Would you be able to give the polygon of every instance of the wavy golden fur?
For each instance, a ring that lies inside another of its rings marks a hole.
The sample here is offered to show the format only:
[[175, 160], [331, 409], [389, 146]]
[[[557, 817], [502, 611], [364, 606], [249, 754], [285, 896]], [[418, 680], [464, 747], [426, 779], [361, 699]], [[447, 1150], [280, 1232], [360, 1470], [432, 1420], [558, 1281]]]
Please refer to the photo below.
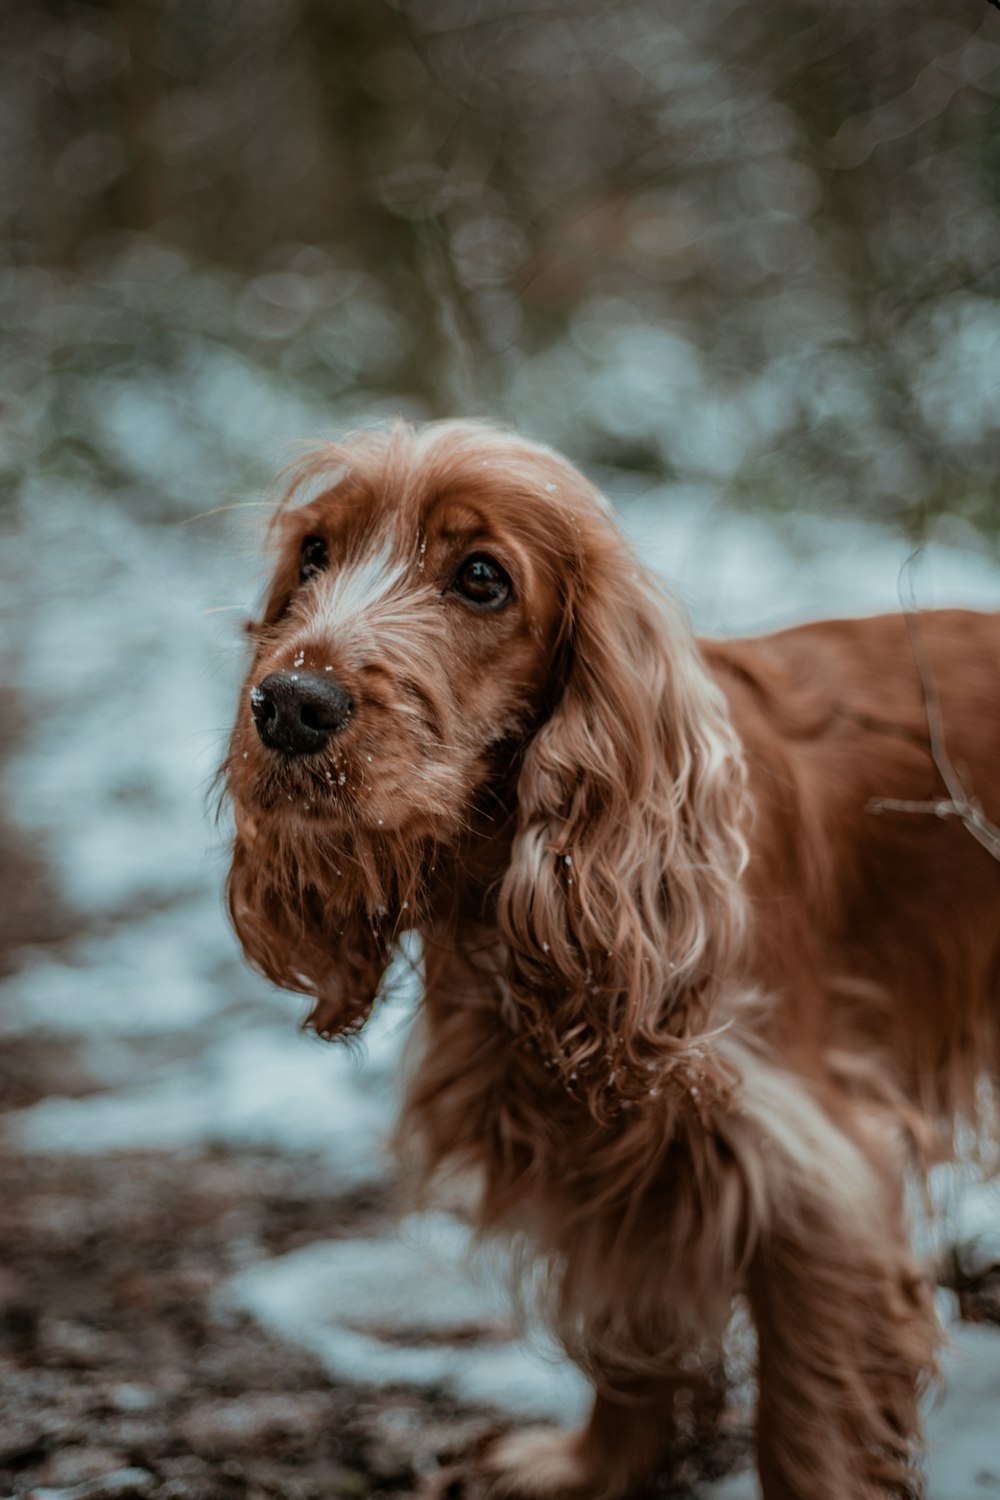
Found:
[[765, 1500], [865, 1500], [918, 1493], [918, 1395], [935, 1362], [936, 1332], [928, 1288], [907, 1247], [902, 1176], [949, 1139], [959, 1117], [975, 1124], [977, 1081], [997, 1071], [1000, 869], [960, 820], [878, 805], [876, 799], [922, 803], [946, 797], [928, 731], [926, 672], [932, 672], [951, 757], [986, 808], [1000, 796], [1000, 627], [995, 617], [950, 612], [811, 625], [752, 642], [696, 643], [683, 617], [640, 567], [594, 487], [555, 453], [481, 424], [456, 422], [374, 431], [317, 451], [296, 473], [276, 521], [276, 566], [225, 767], [238, 830], [229, 889], [232, 917], [249, 958], [277, 983], [313, 997], [312, 1025], [331, 1036], [364, 1024], [400, 934], [414, 929], [423, 945], [422, 1039], [409, 1071], [400, 1140], [425, 1187], [456, 1177], [469, 1185], [477, 1228], [514, 1237], [564, 1344], [595, 1382], [595, 1409], [583, 1432], [515, 1434], [486, 1459], [499, 1490], [509, 1495], [621, 1496], [680, 1455], [699, 1417], [717, 1410], [720, 1343], [736, 1296], [748, 1298], [759, 1346], [758, 1463]]

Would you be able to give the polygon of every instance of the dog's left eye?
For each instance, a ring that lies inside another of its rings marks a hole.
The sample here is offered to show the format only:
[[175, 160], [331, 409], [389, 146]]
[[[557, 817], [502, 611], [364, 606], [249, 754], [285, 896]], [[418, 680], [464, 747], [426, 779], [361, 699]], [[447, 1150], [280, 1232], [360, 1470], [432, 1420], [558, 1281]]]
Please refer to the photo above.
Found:
[[452, 587], [463, 599], [482, 608], [495, 609], [507, 602], [512, 592], [511, 580], [503, 568], [491, 556], [476, 554], [466, 559], [456, 574]]
[[301, 544], [299, 568], [299, 581], [304, 582], [325, 571], [329, 563], [329, 556], [326, 541], [321, 536], [311, 535], [304, 538]]

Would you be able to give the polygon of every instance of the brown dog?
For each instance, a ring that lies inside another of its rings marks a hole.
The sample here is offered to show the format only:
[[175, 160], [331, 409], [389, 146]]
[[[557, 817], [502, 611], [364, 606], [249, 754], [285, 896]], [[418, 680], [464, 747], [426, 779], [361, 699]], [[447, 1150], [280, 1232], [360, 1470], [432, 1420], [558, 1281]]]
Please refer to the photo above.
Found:
[[902, 1178], [963, 1121], [977, 1124], [977, 1084], [998, 1067], [1000, 873], [993, 830], [976, 799], [1000, 809], [1000, 625], [996, 617], [950, 612], [816, 624], [755, 641], [702, 644], [641, 568], [592, 485], [555, 453], [476, 423], [374, 432], [316, 454], [298, 475], [288, 501], [312, 484], [319, 497], [280, 510], [278, 559], [225, 767], [238, 829], [229, 890], [232, 916], [248, 956], [277, 983], [313, 996], [312, 1025], [325, 1036], [363, 1025], [401, 932], [421, 934], [425, 974], [421, 1051], [408, 1083], [401, 1138], [424, 1183], [460, 1174], [473, 1186], [476, 1226], [518, 1238], [560, 1337], [596, 1384], [595, 1410], [584, 1432], [517, 1434], [490, 1455], [490, 1468], [508, 1494], [621, 1496], [681, 1444], [698, 1386], [709, 1386], [735, 1295], [747, 1295], [759, 1339], [758, 1462], [766, 1500], [858, 1500], [914, 1493], [919, 1390], [934, 1362], [936, 1333], [928, 1289], [909, 1254], [902, 1204]]

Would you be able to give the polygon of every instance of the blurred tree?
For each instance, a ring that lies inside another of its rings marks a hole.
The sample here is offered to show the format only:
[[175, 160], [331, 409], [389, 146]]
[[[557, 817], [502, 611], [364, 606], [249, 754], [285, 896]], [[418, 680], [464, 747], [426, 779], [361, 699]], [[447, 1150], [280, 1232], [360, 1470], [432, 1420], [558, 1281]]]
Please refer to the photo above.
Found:
[[[586, 457], [709, 483], [755, 498], [877, 505], [915, 528], [954, 499], [987, 525], [997, 520], [1000, 185], [1000, 17], [981, 0], [962, 0], [945, 15], [936, 1], [712, 0], [675, 12], [647, 0], [297, 0], [114, 0], [8, 0], [0, 21], [0, 207], [14, 264], [64, 266], [86, 275], [137, 230], [184, 251], [196, 265], [230, 266], [255, 279], [235, 323], [320, 390], [341, 391], [348, 377], [438, 413], [471, 408], [507, 415]], [[374, 311], [345, 331], [343, 299], [365, 299]]]

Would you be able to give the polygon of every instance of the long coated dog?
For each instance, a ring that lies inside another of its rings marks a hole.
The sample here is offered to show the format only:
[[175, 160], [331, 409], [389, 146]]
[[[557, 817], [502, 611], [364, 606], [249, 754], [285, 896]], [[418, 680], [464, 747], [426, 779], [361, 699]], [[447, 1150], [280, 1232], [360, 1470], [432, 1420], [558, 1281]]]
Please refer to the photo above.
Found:
[[333, 1036], [363, 1025], [402, 932], [421, 936], [424, 996], [400, 1131], [406, 1169], [425, 1185], [461, 1180], [478, 1229], [511, 1237], [564, 1345], [594, 1382], [594, 1411], [582, 1432], [518, 1432], [484, 1460], [499, 1490], [513, 1496], [623, 1496], [682, 1452], [700, 1413], [713, 1410], [722, 1337], [736, 1296], [747, 1298], [759, 1346], [758, 1466], [765, 1500], [883, 1500], [919, 1492], [919, 1393], [934, 1366], [937, 1334], [928, 1284], [908, 1247], [903, 1180], [948, 1147], [957, 1125], [981, 1128], [982, 1082], [997, 1075], [1000, 1008], [1000, 844], [989, 813], [1000, 814], [1000, 626], [996, 617], [955, 611], [812, 624], [753, 641], [700, 641], [633, 554], [596, 489], [553, 452], [479, 423], [378, 430], [318, 451], [299, 470], [277, 518], [277, 559], [224, 769], [238, 827], [228, 897], [247, 956], [279, 985], [311, 995], [315, 1030]]

